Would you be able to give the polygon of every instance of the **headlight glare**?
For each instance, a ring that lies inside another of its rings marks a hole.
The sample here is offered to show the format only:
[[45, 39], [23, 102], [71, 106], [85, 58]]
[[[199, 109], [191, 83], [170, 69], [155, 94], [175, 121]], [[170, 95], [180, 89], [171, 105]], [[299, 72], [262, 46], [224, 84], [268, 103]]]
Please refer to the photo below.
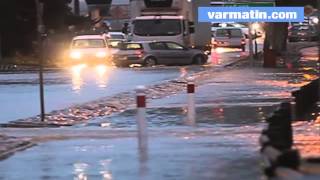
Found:
[[80, 59], [81, 57], [82, 56], [80, 52], [76, 51], [72, 51], [70, 54], [70, 57], [73, 59]]
[[101, 58], [105, 58], [107, 55], [107, 53], [105, 52], [98, 52], [97, 54], [96, 52], [96, 57]]

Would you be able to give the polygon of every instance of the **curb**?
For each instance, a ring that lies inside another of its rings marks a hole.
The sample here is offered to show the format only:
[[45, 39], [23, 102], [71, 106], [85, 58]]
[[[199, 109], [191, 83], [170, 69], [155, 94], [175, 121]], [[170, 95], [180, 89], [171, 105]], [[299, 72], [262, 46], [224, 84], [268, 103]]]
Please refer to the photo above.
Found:
[[19, 151], [22, 151], [32, 147], [36, 145], [37, 145], [37, 144], [27, 141], [23, 141], [20, 143], [15, 147], [11, 148], [11, 149], [4, 152], [0, 153], [0, 161], [5, 159], [9, 157], [15, 153]]

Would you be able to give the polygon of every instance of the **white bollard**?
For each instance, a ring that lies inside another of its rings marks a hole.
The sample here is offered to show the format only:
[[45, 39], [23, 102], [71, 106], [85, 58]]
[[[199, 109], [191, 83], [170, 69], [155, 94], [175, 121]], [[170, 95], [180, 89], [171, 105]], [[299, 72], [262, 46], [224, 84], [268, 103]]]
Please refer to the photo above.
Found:
[[148, 135], [147, 131], [146, 112], [146, 100], [145, 87], [143, 86], [138, 86], [136, 90], [136, 95], [137, 113], [137, 119], [138, 137], [138, 142], [139, 150], [142, 155], [146, 154], [148, 145]]
[[195, 87], [194, 80], [192, 78], [188, 78], [187, 89], [188, 99], [187, 116], [187, 125], [194, 126], [196, 123], [196, 118], [195, 103], [195, 99], [194, 95], [195, 91]]

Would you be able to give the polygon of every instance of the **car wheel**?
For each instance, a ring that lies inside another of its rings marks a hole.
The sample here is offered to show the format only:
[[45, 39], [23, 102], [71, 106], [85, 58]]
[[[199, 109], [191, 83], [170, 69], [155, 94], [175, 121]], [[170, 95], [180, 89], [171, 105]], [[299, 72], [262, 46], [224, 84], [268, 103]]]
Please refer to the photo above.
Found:
[[241, 48], [242, 52], [245, 52], [246, 50], [246, 49], [245, 45], [242, 45]]
[[204, 59], [203, 55], [196, 55], [193, 59], [193, 64], [200, 65], [206, 64], [205, 63], [205, 57]]
[[150, 67], [155, 66], [157, 63], [156, 59], [152, 57], [149, 57], [145, 59], [144, 64], [145, 66]]
[[129, 67], [129, 66], [121, 63], [120, 64], [116, 64], [116, 67], [122, 68], [123, 67]]

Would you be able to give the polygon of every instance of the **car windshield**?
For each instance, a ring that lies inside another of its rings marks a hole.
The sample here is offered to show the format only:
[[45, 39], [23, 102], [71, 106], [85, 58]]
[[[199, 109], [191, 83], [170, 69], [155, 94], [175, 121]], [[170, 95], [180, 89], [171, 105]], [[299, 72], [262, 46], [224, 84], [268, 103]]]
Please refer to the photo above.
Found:
[[110, 37], [112, 39], [125, 39], [125, 37], [123, 35], [119, 34], [111, 34]]
[[119, 43], [119, 48], [122, 50], [138, 50], [143, 49], [142, 45], [139, 43], [121, 43], [120, 45]]
[[242, 37], [242, 33], [240, 29], [218, 29], [216, 32], [216, 37], [231, 37], [229, 38], [236, 37]]
[[106, 47], [106, 46], [105, 42], [101, 39], [78, 39], [73, 41], [72, 46], [74, 48], [102, 48]]
[[156, 19], [152, 20], [136, 20], [134, 23], [134, 34], [141, 36], [174, 36], [180, 34], [181, 34], [182, 30], [181, 29], [181, 20], [171, 19]]

